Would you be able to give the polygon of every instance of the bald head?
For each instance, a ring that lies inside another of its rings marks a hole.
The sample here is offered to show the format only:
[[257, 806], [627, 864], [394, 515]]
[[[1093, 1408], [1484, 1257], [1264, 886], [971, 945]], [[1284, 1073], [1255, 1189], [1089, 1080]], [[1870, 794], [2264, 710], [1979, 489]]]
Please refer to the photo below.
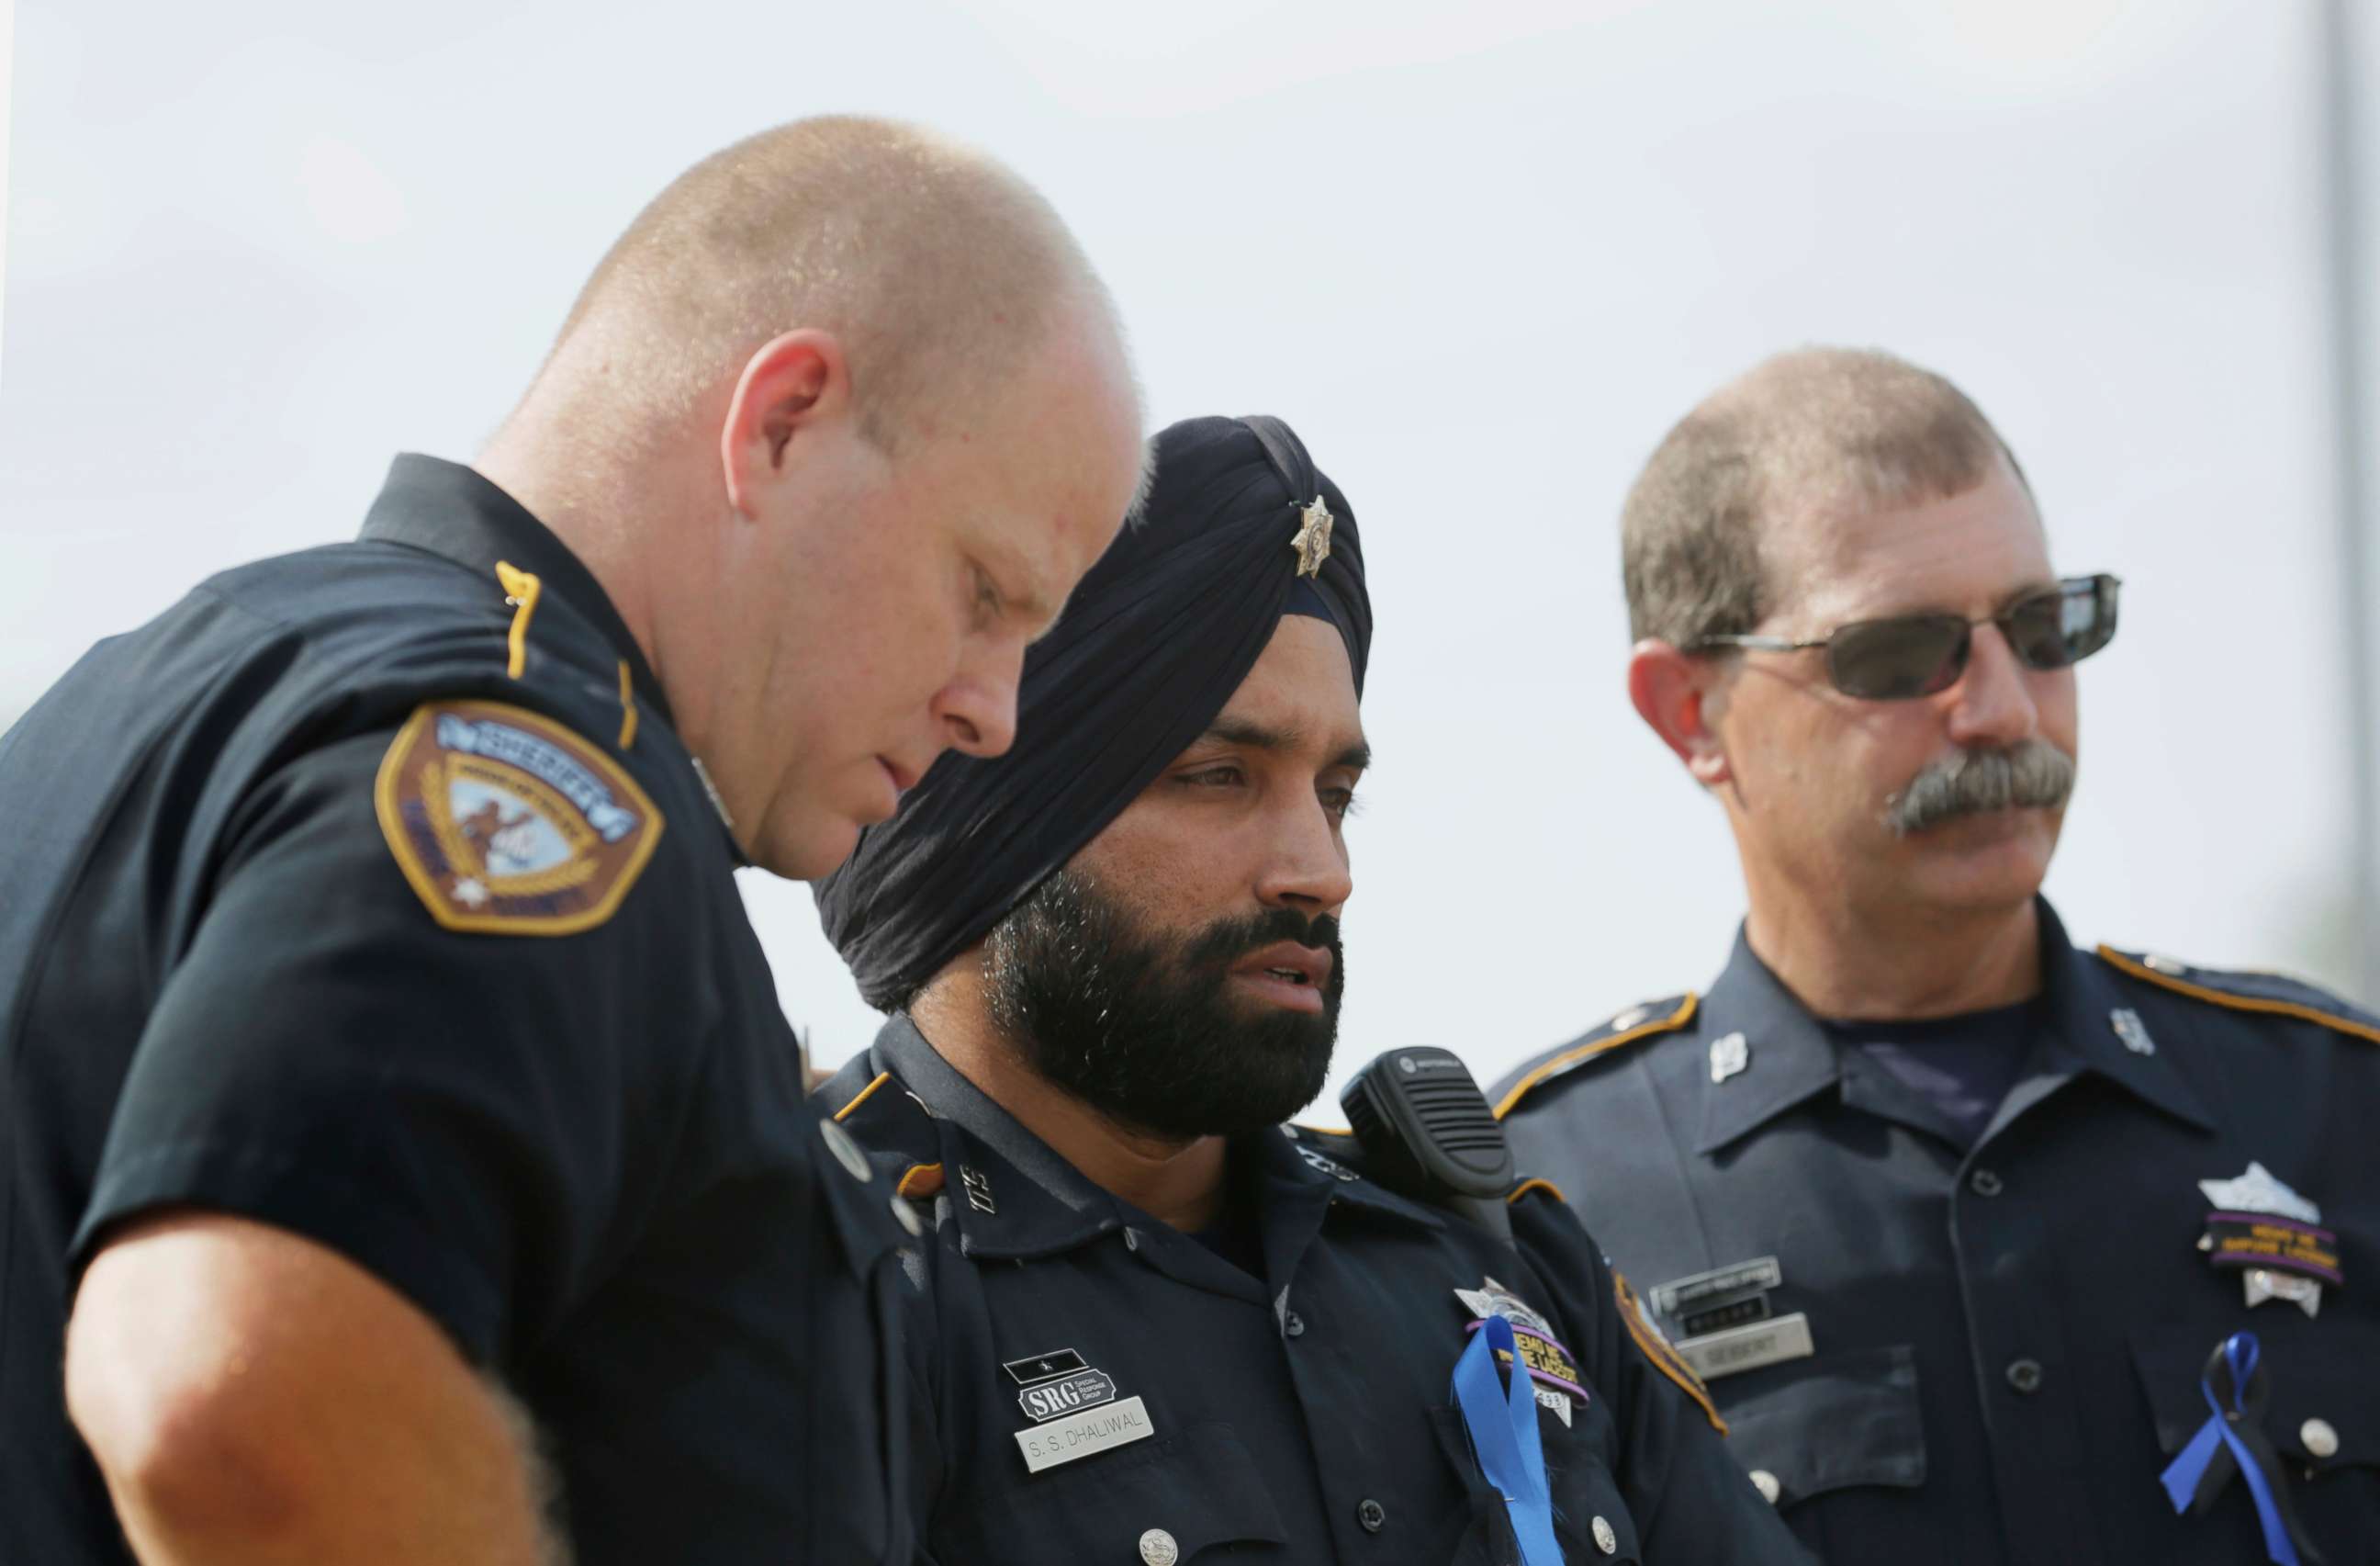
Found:
[[832, 335], [846, 356], [855, 409], [868, 435], [890, 452], [917, 423], [954, 402], [977, 399], [1055, 329], [1085, 323], [1097, 332], [1115, 332], [1110, 300], [1067, 228], [1036, 190], [990, 158], [921, 128], [886, 120], [843, 116], [807, 119], [763, 132], [718, 153], [681, 175], [640, 213], [599, 265], [572, 310], [540, 378], [540, 390], [627, 436], [686, 419], [726, 389], [755, 350], [787, 330], [805, 327]]
[[1687, 647], [1706, 637], [1751, 631], [1773, 608], [1763, 544], [1782, 522], [1844, 508], [1875, 512], [1964, 494], [2002, 462], [2022, 481], [2015, 459], [1979, 409], [1947, 379], [1881, 351], [1813, 347], [1775, 356], [1711, 396], [1669, 432], [1632, 489], [1622, 515], [1623, 570], [1633, 636]]
[[789, 125], [741, 142], [687, 171], [639, 214], [589, 280], [540, 376], [476, 462], [587, 563], [644, 652], [747, 856], [787, 875], [821, 875], [948, 750], [991, 756], [1009, 745], [1023, 656], [1119, 529], [1145, 479], [1140, 403], [1111, 305], [1064, 226], [1030, 187], [989, 159], [916, 128], [882, 121], [831, 117]]

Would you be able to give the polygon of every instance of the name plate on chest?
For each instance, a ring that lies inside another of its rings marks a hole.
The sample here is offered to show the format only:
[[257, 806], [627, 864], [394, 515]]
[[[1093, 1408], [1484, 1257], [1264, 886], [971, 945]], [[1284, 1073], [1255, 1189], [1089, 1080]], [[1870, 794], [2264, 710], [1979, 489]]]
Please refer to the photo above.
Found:
[[1705, 1382], [1813, 1354], [1814, 1349], [1806, 1315], [1798, 1312], [1781, 1317], [1678, 1340], [1672, 1346]]
[[1135, 1397], [1053, 1419], [1014, 1434], [1030, 1473], [1035, 1473], [1148, 1438], [1154, 1433], [1141, 1397]]

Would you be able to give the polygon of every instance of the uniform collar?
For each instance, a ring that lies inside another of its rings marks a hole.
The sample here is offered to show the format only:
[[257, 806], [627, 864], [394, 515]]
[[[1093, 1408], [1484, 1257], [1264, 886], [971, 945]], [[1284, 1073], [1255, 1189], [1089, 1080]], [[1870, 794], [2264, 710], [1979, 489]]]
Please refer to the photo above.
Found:
[[1738, 1034], [1746, 1052], [1742, 1070], [1716, 1083], [1696, 1061], [1705, 1113], [1694, 1151], [1709, 1154], [1822, 1091], [1836, 1089], [1842, 1076], [1835, 1042], [1750, 948], [1746, 927], [1740, 926], [1729, 962], [1702, 1004], [1700, 1035], [1708, 1041], [1708, 1055], [1717, 1058]]
[[370, 509], [359, 536], [364, 540], [402, 544], [440, 556], [490, 576], [500, 559], [532, 574], [600, 632], [626, 664], [640, 703], [674, 728], [668, 703], [637, 642], [597, 579], [565, 544], [508, 493], [471, 468], [424, 455], [402, 452], [394, 459], [384, 487]]
[[[1155, 1222], [1092, 1181], [945, 1060], [905, 1014], [896, 1013], [881, 1027], [873, 1046], [874, 1063], [908, 1089], [939, 1123], [944, 1187], [965, 1255], [983, 1258], [1026, 1258], [1058, 1254], [1127, 1227]], [[1235, 1141], [1232, 1158], [1256, 1157], [1261, 1166], [1263, 1202], [1313, 1196], [1435, 1229], [1446, 1221], [1438, 1214], [1356, 1174], [1319, 1144], [1314, 1132], [1283, 1126]]]
[[[1715, 1054], [1730, 1034], [1742, 1033], [1747, 1052], [1745, 1068], [1721, 1083], [1702, 1079], [1704, 1115], [1694, 1151], [1706, 1156], [1819, 1093], [1843, 1087], [1845, 1077], [1840, 1046], [1754, 952], [1742, 927], [1729, 963], [1702, 1006], [1702, 1033]], [[2010, 1096], [2086, 1070], [2191, 1124], [2211, 1130], [2215, 1122], [2197, 1095], [2159, 1053], [2143, 1054], [2126, 1046], [2114, 1021], [2126, 999], [2108, 969], [2074, 948], [2046, 899], [2036, 899], [2046, 1005], [2053, 1034], [2047, 1053]]]
[[[1716, 1057], [1732, 1033], [1742, 1033], [1745, 1066], [1724, 1081], [1702, 1083], [1702, 1134], [1694, 1142], [1696, 1155], [1708, 1155], [1821, 1092], [1849, 1090], [1840, 1046], [1755, 952], [1746, 932], [1737, 927], [1735, 951], [1702, 1007], [1702, 1031]], [[2119, 1028], [2119, 1011], [2125, 1011], [2125, 996], [2107, 966], [2077, 950], [2046, 899], [2034, 898], [2042, 936], [2042, 992], [2053, 1038], [2012, 1094], [2043, 1097], [2076, 1071], [2089, 1071], [2204, 1131], [2214, 1131], [2214, 1115], [2163, 1055], [2128, 1047]], [[2002, 1110], [1990, 1135], [2023, 1104]], [[2136, 1041], [2147, 1036], [2134, 1015], [2130, 1026]]]
[[[2043, 968], [2058, 1041], [2075, 1063], [2203, 1131], [2215, 1131], [2217, 1122], [2202, 1099], [2148, 1034], [2118, 975], [2108, 965], [2073, 946], [2046, 900], [2038, 903], [2043, 935]], [[2145, 1054], [2135, 1047], [2144, 1041], [2150, 1046]]]
[[938, 1120], [945, 1191], [960, 1232], [962, 1253], [971, 1257], [1030, 1257], [1064, 1251], [1124, 1227], [1126, 1207], [1078, 1171], [942, 1058], [905, 1013], [894, 1013], [876, 1035], [874, 1056]]

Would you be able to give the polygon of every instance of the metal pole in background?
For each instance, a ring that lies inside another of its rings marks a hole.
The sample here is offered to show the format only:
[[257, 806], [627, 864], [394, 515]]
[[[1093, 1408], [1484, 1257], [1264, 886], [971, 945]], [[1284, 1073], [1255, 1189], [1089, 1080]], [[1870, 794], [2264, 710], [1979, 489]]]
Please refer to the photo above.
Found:
[[2371, 409], [2363, 373], [2371, 322], [2366, 308], [2357, 89], [2361, 74], [2354, 24], [2355, 0], [2321, 0], [2317, 43], [2322, 90], [2330, 372], [2335, 444], [2335, 512], [2348, 701], [2354, 928], [2352, 951], [2358, 1000], [2380, 1006], [2380, 740], [2375, 740], [2375, 635], [2371, 622], [2376, 602], [2367, 461]]

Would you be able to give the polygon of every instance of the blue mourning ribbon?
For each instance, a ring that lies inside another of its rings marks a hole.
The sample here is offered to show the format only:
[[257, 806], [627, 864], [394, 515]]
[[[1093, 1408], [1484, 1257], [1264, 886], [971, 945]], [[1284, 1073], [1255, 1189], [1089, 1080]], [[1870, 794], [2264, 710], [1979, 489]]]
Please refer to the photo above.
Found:
[[[1518, 1355], [1512, 1324], [1500, 1314], [1488, 1316], [1460, 1357], [1453, 1372], [1451, 1395], [1463, 1417], [1483, 1474], [1504, 1498], [1525, 1566], [1562, 1566], [1562, 1556], [1553, 1531], [1553, 1513], [1531, 1376]], [[1499, 1375], [1497, 1354], [1508, 1356], [1512, 1368], [1508, 1388]]]
[[2205, 1513], [2236, 1471], [2247, 1483], [2260, 1521], [2268, 1559], [2277, 1566], [2322, 1566], [2322, 1558], [2301, 1533], [2277, 1458], [2260, 1425], [2268, 1392], [2266, 1379], [2259, 1374], [2260, 1345], [2252, 1332], [2240, 1331], [2226, 1339], [2210, 1356], [2201, 1378], [2202, 1393], [2213, 1413], [2160, 1476], [2177, 1512]]

